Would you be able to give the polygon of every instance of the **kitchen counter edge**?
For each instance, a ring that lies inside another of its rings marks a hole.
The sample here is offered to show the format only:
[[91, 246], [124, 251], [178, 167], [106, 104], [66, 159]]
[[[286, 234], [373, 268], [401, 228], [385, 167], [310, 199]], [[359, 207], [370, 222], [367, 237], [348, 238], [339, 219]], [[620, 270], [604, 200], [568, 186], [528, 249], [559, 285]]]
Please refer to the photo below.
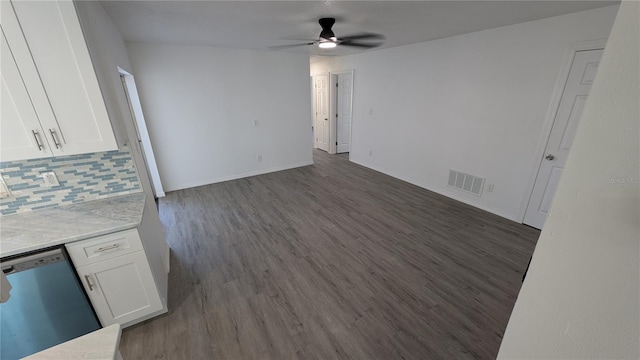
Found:
[[141, 223], [145, 206], [146, 194], [142, 192], [131, 194], [123, 195], [53, 208], [4, 216], [0, 217], [0, 258], [8, 257], [60, 245], [88, 239], [98, 236], [139, 227]]

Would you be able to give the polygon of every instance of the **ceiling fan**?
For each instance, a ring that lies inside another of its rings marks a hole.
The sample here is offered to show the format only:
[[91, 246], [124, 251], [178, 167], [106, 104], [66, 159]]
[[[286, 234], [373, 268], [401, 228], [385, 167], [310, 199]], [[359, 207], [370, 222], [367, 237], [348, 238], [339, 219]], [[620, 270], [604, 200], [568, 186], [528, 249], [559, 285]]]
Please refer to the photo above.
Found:
[[308, 42], [295, 44], [272, 46], [268, 47], [273, 50], [291, 48], [301, 46], [315, 45], [316, 44], [321, 48], [325, 49], [334, 48], [339, 45], [344, 46], [363, 48], [374, 48], [382, 45], [382, 41], [376, 42], [362, 42], [360, 41], [377, 40], [384, 40], [384, 36], [379, 34], [371, 33], [363, 33], [340, 37], [338, 39], [332, 30], [332, 27], [335, 23], [335, 18], [322, 18], [318, 20], [322, 30], [318, 39], [308, 40]]

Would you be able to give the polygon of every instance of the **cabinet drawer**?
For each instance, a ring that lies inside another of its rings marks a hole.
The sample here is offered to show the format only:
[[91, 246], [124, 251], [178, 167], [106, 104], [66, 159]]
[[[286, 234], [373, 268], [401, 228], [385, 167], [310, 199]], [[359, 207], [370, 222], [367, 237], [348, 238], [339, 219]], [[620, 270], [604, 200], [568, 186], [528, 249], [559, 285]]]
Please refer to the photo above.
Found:
[[76, 267], [101, 261], [138, 251], [143, 249], [139, 235], [136, 229], [110, 234], [72, 243], [66, 245], [68, 252]]

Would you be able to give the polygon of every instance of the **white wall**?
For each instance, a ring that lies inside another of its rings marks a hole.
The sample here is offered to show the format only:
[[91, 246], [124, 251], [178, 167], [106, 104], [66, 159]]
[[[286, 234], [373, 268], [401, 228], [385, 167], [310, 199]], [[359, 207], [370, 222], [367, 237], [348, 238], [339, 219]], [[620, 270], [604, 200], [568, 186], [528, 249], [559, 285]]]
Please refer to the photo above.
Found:
[[[312, 148], [309, 142], [311, 127], [311, 107], [309, 93], [309, 69], [308, 56], [299, 54], [206, 47], [139, 43], [127, 43], [128, 50], [151, 137], [154, 144], [160, 173], [165, 190], [175, 190], [304, 165], [312, 164]], [[257, 160], [258, 155], [262, 155], [262, 162]]]
[[[554, 86], [570, 43], [607, 38], [618, 7], [613, 6], [421, 43], [331, 59], [312, 63], [311, 74], [348, 69], [355, 69], [351, 160], [358, 163], [517, 221], [521, 221], [531, 192], [532, 180], [542, 155], [540, 145], [544, 143], [543, 129]], [[488, 178], [487, 182], [495, 185], [494, 192], [485, 192], [481, 198], [446, 187], [449, 168]]]
[[119, 145], [126, 143], [131, 144], [130, 148], [136, 165], [143, 189], [149, 194], [151, 193], [151, 184], [148, 176], [144, 168], [144, 161], [142, 154], [137, 146], [135, 129], [124, 90], [121, 83], [118, 66], [130, 72], [131, 68], [127, 51], [125, 44], [119, 32], [100, 4], [93, 1], [77, 1], [75, 3], [96, 72], [111, 121], [117, 136]]
[[[156, 205], [152, 195], [151, 184], [147, 173], [144, 169], [144, 158], [138, 145], [136, 131], [123, 87], [120, 78], [119, 67], [131, 73], [131, 68], [127, 51], [125, 44], [119, 32], [100, 4], [93, 1], [77, 1], [75, 3], [92, 58], [96, 72], [110, 117], [124, 141], [131, 144], [130, 148], [135, 162], [143, 189], [146, 194], [144, 231], [155, 231], [155, 235], [162, 234], [162, 228], [160, 224]], [[166, 289], [166, 275], [169, 271], [169, 264], [165, 262], [169, 255], [169, 247], [162, 236], [157, 236], [145, 239], [145, 250], [157, 284], [160, 289]]]
[[639, 84], [640, 80], [640, 2], [630, 1], [622, 3], [586, 106], [548, 218], [537, 245], [528, 274], [519, 295], [505, 334], [498, 357], [502, 359], [634, 359], [640, 358], [640, 134]]

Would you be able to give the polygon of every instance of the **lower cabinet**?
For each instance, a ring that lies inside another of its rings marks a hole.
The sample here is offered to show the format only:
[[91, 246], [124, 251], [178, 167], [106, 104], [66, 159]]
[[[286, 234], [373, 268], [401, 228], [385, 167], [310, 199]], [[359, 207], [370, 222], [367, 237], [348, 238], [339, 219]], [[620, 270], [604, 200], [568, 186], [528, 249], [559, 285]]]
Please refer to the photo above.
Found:
[[151, 315], [162, 311], [164, 307], [158, 292], [145, 252], [142, 248], [137, 230], [130, 230], [68, 244], [67, 249], [76, 267], [76, 271], [82, 282], [86, 292], [103, 326], [107, 326], [116, 323], [126, 326], [145, 320]]

